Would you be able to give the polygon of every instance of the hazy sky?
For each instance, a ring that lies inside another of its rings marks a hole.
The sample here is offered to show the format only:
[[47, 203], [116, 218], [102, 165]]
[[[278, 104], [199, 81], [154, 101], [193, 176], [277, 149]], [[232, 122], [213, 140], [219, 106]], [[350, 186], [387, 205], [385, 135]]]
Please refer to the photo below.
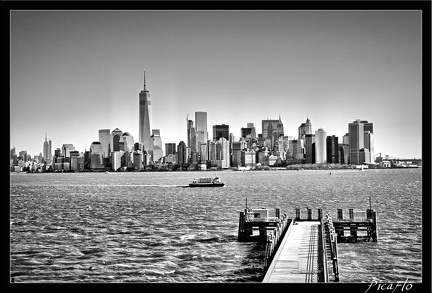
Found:
[[297, 137], [299, 127], [309, 116], [313, 132], [320, 128], [342, 140], [342, 136], [348, 132], [348, 124], [359, 118], [374, 123], [375, 152], [403, 158], [420, 158], [422, 154], [421, 11], [11, 11], [11, 52], [10, 147], [15, 146], [17, 152], [25, 150], [33, 156], [42, 152], [46, 132], [53, 143], [53, 150], [71, 142], [79, 152], [88, 150], [92, 142], [98, 140], [98, 130], [106, 128], [127, 131], [138, 141], [139, 93], [143, 87], [143, 71], [146, 71], [147, 89], [151, 92], [153, 111], [152, 129], [160, 129], [162, 143], [186, 141], [186, 116], [195, 121], [195, 111], [207, 111], [209, 138], [214, 124], [228, 124], [231, 132], [238, 140], [241, 128], [249, 122], [255, 123], [257, 133], [261, 133], [261, 120], [282, 118], [286, 135]]

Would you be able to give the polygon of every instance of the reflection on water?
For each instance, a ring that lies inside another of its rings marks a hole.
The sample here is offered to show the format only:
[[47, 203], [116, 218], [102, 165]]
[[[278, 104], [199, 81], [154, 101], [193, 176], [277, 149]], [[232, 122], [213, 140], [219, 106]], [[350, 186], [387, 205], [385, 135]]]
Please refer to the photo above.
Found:
[[[421, 281], [422, 204], [421, 169], [401, 170], [369, 170], [362, 172], [347, 170], [333, 170], [330, 177], [328, 171], [291, 171], [207, 172], [103, 173], [41, 174], [11, 175], [10, 199], [11, 203], [10, 229], [11, 245], [11, 276], [18, 282], [261, 282], [263, 275], [263, 246], [256, 243], [237, 242], [238, 214], [243, 210], [247, 199], [249, 207], [268, 207], [273, 214], [275, 208], [280, 208], [291, 217], [295, 217], [295, 208], [320, 208], [336, 217], [337, 208], [342, 208], [346, 214], [349, 208], [365, 210], [369, 207], [369, 196], [372, 196], [372, 208], [378, 211], [378, 243], [339, 244], [340, 282], [400, 281], [408, 278], [413, 282]], [[218, 175], [227, 183], [224, 188], [187, 188], [188, 180], [194, 177]]]

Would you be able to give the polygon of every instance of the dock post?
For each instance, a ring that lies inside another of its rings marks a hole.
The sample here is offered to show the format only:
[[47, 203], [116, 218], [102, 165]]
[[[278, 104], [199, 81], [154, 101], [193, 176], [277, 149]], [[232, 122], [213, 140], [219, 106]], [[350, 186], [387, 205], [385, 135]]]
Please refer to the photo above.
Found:
[[244, 225], [245, 219], [244, 221], [245, 216], [244, 212], [240, 212], [239, 220], [238, 237], [241, 240], [245, 238], [245, 223]]
[[367, 209], [366, 211], [367, 219], [368, 219], [372, 220], [373, 218], [373, 210], [371, 209]]
[[318, 209], [318, 220], [322, 220], [322, 209]]
[[351, 226], [350, 229], [350, 234], [353, 239], [355, 239], [352, 241], [357, 242], [357, 226]]
[[354, 219], [354, 215], [353, 210], [351, 207], [349, 210], [349, 218], [352, 222]]
[[312, 220], [312, 209], [311, 208], [307, 208], [307, 218], [308, 220]]
[[343, 219], [343, 210], [341, 209], [337, 209], [337, 217], [338, 221], [342, 221]]
[[301, 210], [298, 208], [296, 208], [296, 216], [295, 220], [300, 220], [301, 216]]
[[373, 211], [373, 225], [372, 238], [373, 242], [377, 242], [377, 212], [375, 211]]
[[279, 220], [280, 218], [280, 209], [278, 208], [276, 208], [276, 216]]

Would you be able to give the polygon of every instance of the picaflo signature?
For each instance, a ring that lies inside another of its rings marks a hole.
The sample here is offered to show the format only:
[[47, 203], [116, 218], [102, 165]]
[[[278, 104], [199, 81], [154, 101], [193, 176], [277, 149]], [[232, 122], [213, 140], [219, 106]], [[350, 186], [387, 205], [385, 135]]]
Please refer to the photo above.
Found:
[[408, 291], [414, 286], [410, 283], [408, 283], [408, 277], [403, 283], [400, 280], [396, 283], [378, 283], [377, 281], [373, 280], [370, 284], [368, 288], [364, 293], [368, 292], [371, 289], [376, 289], [376, 291], [384, 291], [391, 290], [392, 293], [396, 291], [396, 290], [400, 290], [401, 292]]

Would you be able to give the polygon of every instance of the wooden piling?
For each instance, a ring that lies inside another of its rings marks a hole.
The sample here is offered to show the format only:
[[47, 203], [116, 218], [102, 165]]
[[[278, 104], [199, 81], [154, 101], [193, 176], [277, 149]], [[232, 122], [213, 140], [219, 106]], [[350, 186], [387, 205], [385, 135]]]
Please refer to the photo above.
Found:
[[321, 221], [322, 219], [322, 209], [318, 209], [318, 220]]
[[349, 211], [349, 218], [352, 222], [354, 219], [354, 213], [352, 208], [350, 208]]
[[280, 219], [280, 209], [278, 208], [276, 208], [276, 217]]
[[296, 218], [294, 219], [299, 220], [301, 219], [301, 209], [297, 208], [296, 209]]
[[307, 218], [308, 220], [312, 220], [312, 209], [307, 208]]
[[343, 210], [341, 209], [337, 209], [337, 219], [338, 221], [342, 221], [343, 219]]

